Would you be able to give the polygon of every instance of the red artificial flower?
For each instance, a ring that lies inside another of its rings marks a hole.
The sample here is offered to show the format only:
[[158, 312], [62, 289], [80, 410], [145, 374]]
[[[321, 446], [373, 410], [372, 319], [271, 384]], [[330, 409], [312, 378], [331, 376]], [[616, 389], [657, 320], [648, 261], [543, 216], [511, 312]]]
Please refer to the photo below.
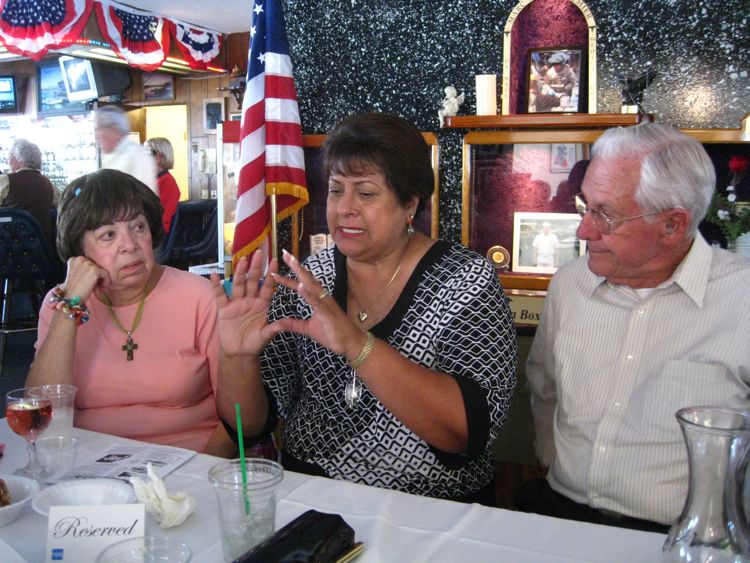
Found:
[[738, 174], [744, 172], [748, 167], [750, 163], [750, 159], [745, 156], [732, 156], [729, 160], [729, 170], [734, 173]]

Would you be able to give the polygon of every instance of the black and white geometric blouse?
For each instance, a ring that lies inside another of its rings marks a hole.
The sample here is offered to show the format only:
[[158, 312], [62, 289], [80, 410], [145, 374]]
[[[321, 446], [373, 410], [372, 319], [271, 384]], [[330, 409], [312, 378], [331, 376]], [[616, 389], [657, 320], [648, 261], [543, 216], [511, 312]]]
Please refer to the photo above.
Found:
[[[437, 240], [421, 260], [390, 313], [370, 331], [415, 363], [453, 376], [461, 387], [469, 423], [469, 448], [462, 456], [436, 450], [408, 429], [365, 387], [357, 405], [348, 408], [343, 393], [353, 374], [344, 357], [334, 353], [304, 336], [286, 332], [278, 335], [266, 349], [262, 364], [264, 384], [275, 399], [277, 414], [284, 420], [283, 441], [284, 454], [315, 467], [328, 477], [440, 498], [467, 497], [488, 484], [493, 476], [492, 444], [507, 415], [516, 379], [516, 349], [515, 330], [505, 296], [493, 267], [482, 256], [461, 246]], [[332, 294], [342, 308], [346, 311], [347, 275], [344, 257], [334, 246], [306, 259], [305, 266]], [[293, 291], [278, 287], [269, 315], [271, 321], [284, 317], [310, 318], [311, 308]]]

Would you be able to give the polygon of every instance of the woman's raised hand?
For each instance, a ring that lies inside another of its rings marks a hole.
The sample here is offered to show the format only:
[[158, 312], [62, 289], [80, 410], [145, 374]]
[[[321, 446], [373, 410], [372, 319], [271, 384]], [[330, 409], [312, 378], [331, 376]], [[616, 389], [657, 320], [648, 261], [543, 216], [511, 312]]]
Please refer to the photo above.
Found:
[[337, 354], [351, 355], [352, 349], [357, 351], [352, 355], [356, 356], [362, 345], [363, 333], [351, 323], [346, 314], [331, 296], [328, 290], [291, 254], [284, 251], [283, 260], [296, 276], [297, 280], [280, 276], [275, 271], [272, 275], [275, 281], [297, 292], [313, 308], [313, 315], [307, 320], [288, 318], [278, 320], [273, 324], [279, 326], [281, 330], [293, 332], [306, 335]]
[[77, 256], [68, 258], [66, 278], [60, 287], [67, 298], [80, 297], [81, 301], [85, 303], [89, 298], [96, 287], [100, 286], [105, 289], [109, 282], [109, 277], [108, 273], [94, 262], [84, 256]]
[[[238, 263], [233, 278], [231, 299], [226, 295], [222, 283], [216, 275], [211, 276], [219, 309], [218, 318], [218, 332], [222, 351], [228, 355], [248, 354], [256, 357], [260, 355], [267, 344], [281, 330], [277, 326], [268, 324], [267, 320], [269, 305], [275, 289], [275, 277], [267, 276], [261, 285], [260, 281], [263, 273], [265, 257], [261, 251], [256, 251], [250, 260], [244, 256]], [[278, 268], [277, 260], [272, 260], [269, 267], [269, 273], [274, 274]]]

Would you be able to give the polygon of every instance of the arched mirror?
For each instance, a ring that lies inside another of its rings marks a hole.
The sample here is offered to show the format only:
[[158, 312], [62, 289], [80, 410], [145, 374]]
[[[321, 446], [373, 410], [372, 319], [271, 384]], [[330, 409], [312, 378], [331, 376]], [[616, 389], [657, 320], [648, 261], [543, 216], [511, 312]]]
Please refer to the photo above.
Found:
[[535, 75], [561, 57], [573, 69], [577, 80], [574, 103], [569, 106], [559, 104], [555, 107], [544, 106], [540, 111], [573, 111], [581, 113], [596, 113], [596, 26], [593, 15], [587, 5], [582, 0], [521, 0], [511, 11], [504, 29], [502, 93], [502, 115], [536, 112], [534, 101]]

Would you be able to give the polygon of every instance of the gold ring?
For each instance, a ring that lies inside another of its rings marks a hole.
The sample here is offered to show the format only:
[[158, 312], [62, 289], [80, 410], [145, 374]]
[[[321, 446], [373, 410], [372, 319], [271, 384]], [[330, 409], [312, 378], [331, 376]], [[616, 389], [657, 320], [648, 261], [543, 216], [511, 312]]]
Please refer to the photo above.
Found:
[[331, 295], [329, 291], [326, 289], [324, 289], [318, 297], [318, 299], [322, 301], [323, 300]]

